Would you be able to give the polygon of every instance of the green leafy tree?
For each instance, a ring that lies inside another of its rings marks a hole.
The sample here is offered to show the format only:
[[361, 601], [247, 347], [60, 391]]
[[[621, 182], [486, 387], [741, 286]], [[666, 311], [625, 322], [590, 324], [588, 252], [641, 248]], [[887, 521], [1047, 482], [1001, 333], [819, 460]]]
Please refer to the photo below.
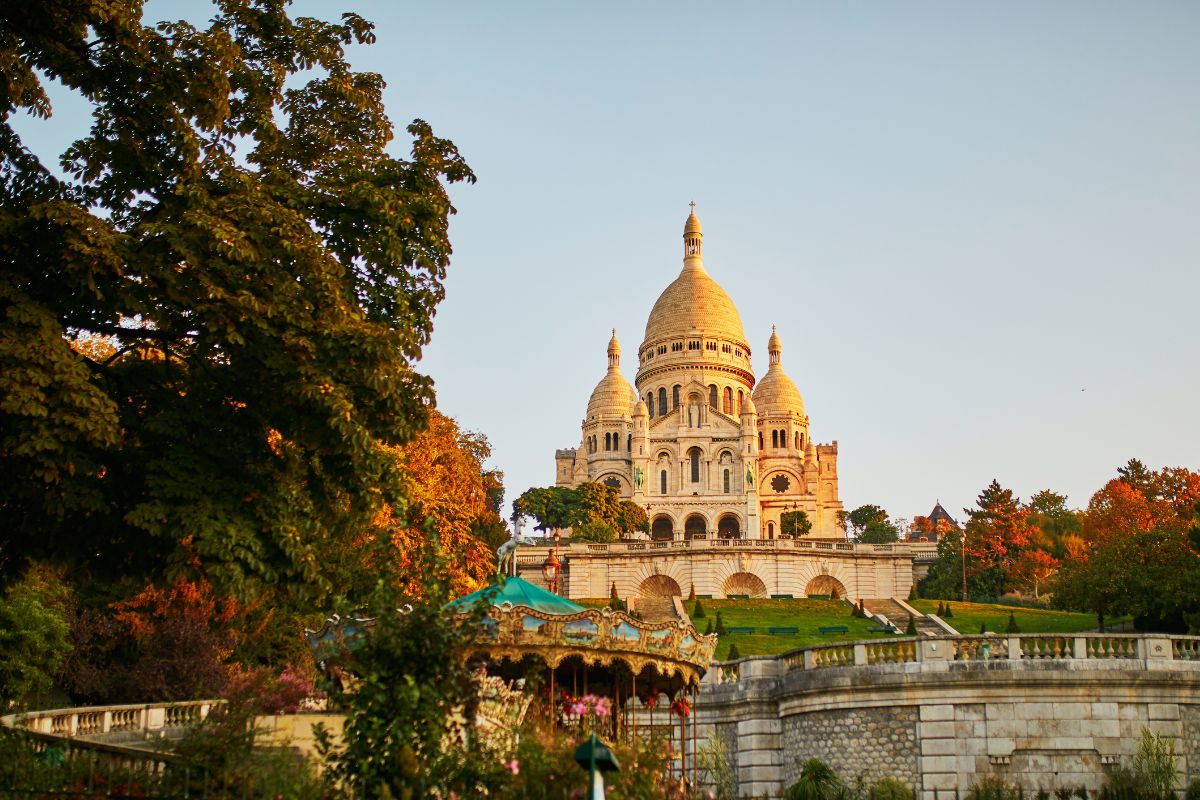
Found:
[[585, 482], [575, 488], [575, 506], [572, 525], [583, 525], [589, 523], [602, 523], [615, 529], [619, 527], [622, 514], [619, 492], [617, 488], [594, 482]]
[[573, 489], [566, 487], [534, 487], [527, 490], [514, 501], [514, 511], [519, 515], [533, 518], [535, 522], [535, 529], [543, 531], [559, 530], [570, 527], [575, 517], [575, 510], [577, 503], [577, 495]]
[[11, 704], [23, 702], [38, 694], [47, 692], [54, 686], [54, 677], [70, 649], [69, 628], [66, 617], [66, 590], [54, 575], [44, 570], [34, 570], [21, 580], [13, 584], [0, 600], [0, 708], [7, 709]]
[[618, 531], [609, 524], [602, 521], [588, 521], [573, 527], [572, 532], [574, 538], [584, 541], [599, 543], [610, 543], [618, 540]]
[[617, 527], [621, 532], [631, 532], [635, 531], [648, 532], [649, 528], [649, 520], [646, 510], [638, 504], [628, 500], [619, 500]]
[[813, 526], [812, 522], [804, 511], [787, 511], [782, 514], [780, 519], [781, 525], [781, 532], [786, 535], [799, 537], [810, 533]]
[[[431, 382], [411, 369], [429, 338], [450, 257], [448, 183], [475, 180], [454, 146], [419, 119], [408, 126], [408, 156], [390, 155], [393, 127], [383, 110], [381, 76], [350, 69], [345, 49], [374, 42], [373, 26], [353, 13], [334, 23], [287, 16], [282, 0], [229, 0], [201, 29], [185, 22], [143, 26], [141, 3], [63, 5], [49, 15], [36, 5], [16, 4], [0, 23], [0, 317], [0, 550], [9, 576], [18, 562], [47, 558], [111, 578], [200, 571], [219, 591], [245, 596], [285, 589], [310, 607], [339, 588], [330, 566], [388, 498], [398, 498], [398, 478], [387, 446], [403, 443], [421, 428], [433, 397]], [[91, 130], [62, 154], [62, 175], [55, 174], [28, 149], [10, 123], [14, 113], [50, 116], [45, 75], [93, 106]]]
[[866, 543], [890, 543], [898, 540], [898, 530], [896, 525], [891, 521], [887, 512], [879, 506], [868, 504], [859, 507], [849, 512], [839, 512], [839, 521], [850, 536]]

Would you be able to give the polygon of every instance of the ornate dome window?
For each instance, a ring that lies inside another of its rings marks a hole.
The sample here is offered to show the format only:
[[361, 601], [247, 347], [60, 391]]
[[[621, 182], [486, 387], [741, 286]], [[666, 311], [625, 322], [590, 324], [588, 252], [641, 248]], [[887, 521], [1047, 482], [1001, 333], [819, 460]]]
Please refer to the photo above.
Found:
[[790, 487], [790, 481], [786, 475], [781, 473], [774, 476], [772, 479], [770, 484], [772, 489], [777, 493], [782, 493], [787, 492]]

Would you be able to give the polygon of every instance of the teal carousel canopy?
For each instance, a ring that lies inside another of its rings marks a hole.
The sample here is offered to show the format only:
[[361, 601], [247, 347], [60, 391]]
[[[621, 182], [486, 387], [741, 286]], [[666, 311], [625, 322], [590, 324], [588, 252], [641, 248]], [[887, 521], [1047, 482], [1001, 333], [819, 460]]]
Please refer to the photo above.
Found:
[[507, 603], [512, 607], [526, 607], [548, 614], [572, 614], [587, 610], [583, 606], [539, 587], [519, 577], [504, 578], [503, 585], [491, 585], [446, 604], [448, 609], [466, 612], [482, 599], [498, 608]]

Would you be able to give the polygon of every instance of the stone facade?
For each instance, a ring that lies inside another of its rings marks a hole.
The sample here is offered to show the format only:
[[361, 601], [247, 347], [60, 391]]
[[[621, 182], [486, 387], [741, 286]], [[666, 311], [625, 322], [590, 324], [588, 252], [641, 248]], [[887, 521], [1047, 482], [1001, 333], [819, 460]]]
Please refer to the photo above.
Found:
[[781, 515], [790, 509], [806, 511], [816, 537], [845, 537], [836, 519], [842, 507], [838, 494], [837, 443], [815, 444], [799, 390], [783, 370], [781, 338], [773, 332], [768, 345], [770, 367], [757, 385], [751, 363], [751, 352], [735, 305], [703, 268], [701, 227], [693, 211], [684, 228], [684, 270], [662, 293], [651, 312], [640, 348], [635, 390], [620, 373], [621, 349], [614, 332], [608, 347], [608, 371], [590, 396], [579, 448], [556, 450], [556, 485], [573, 487], [588, 481], [607, 483], [648, 510], [652, 538], [660, 541], [711, 538], [775, 539], [782, 534]]

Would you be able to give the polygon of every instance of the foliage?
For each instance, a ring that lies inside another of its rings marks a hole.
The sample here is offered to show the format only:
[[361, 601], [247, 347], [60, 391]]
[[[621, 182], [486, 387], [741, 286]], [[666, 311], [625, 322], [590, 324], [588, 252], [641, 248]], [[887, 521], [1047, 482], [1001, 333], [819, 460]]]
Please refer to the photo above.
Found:
[[[382, 107], [382, 78], [351, 70], [345, 49], [375, 41], [371, 24], [351, 13], [336, 23], [287, 16], [282, 0], [229, 0], [201, 30], [183, 21], [144, 27], [141, 4], [74, 4], [48, 15], [30, 4], [0, 19], [0, 220], [0, 514], [0, 574], [11, 576], [29, 560], [51, 560], [107, 580], [203, 577], [220, 593], [247, 598], [268, 590], [309, 608], [339, 590], [334, 558], [401, 487], [388, 447], [408, 440], [423, 425], [433, 384], [410, 368], [429, 339], [450, 256], [448, 183], [475, 180], [454, 146], [418, 119], [408, 127], [409, 157], [390, 156], [393, 128]], [[52, 110], [43, 83], [50, 78], [92, 106], [92, 129], [62, 154], [63, 178], [52, 173], [22, 142], [9, 120], [16, 111], [46, 118]]]
[[729, 650], [726, 656], [726, 660], [736, 660], [742, 658], [736, 642], [732, 642], [730, 646]]
[[628, 500], [620, 500], [616, 524], [617, 529], [622, 532], [649, 532], [649, 520], [646, 510], [640, 505]]
[[602, 523], [615, 531], [620, 523], [621, 509], [619, 492], [616, 488], [595, 482], [584, 482], [574, 489], [575, 496], [572, 526], [581, 526], [590, 523]]
[[577, 495], [572, 488], [555, 486], [553, 487], [532, 487], [520, 495], [513, 503], [514, 512], [520, 516], [531, 517], [536, 521], [535, 529], [543, 531], [556, 530], [571, 527], [574, 516], [574, 508], [577, 502]]
[[[165, 589], [150, 585], [131, 599], [114, 604], [115, 620], [137, 649], [124, 684], [124, 695], [131, 698], [136, 694], [140, 701], [174, 701], [219, 696], [224, 692], [229, 675], [229, 661], [236, 644], [232, 623], [239, 617], [239, 607], [233, 599], [216, 597], [210, 585], [203, 581], [192, 582], [181, 578]], [[244, 631], [252, 637], [255, 631]]]
[[420, 573], [414, 573], [411, 553], [418, 549], [417, 542], [426, 536], [425, 525], [430, 519], [437, 530], [444, 562], [451, 575], [453, 592], [463, 594], [479, 589], [496, 571], [495, 548], [478, 535], [480, 528], [504, 528], [492, 501], [496, 491], [503, 493], [502, 473], [484, 468], [483, 464], [491, 455], [491, 446], [484, 434], [462, 431], [455, 420], [431, 409], [428, 414], [428, 425], [408, 443], [392, 450], [401, 473], [403, 492], [408, 501], [402, 514], [389, 507], [375, 522], [392, 532], [402, 575], [408, 582], [419, 582]]
[[722, 636], [726, 634], [726, 629], [723, 620], [721, 611], [718, 610], [714, 627], [714, 631], [718, 636]]
[[913, 636], [917, 635], [917, 630], [914, 616], [910, 613], [908, 616], [908, 622], [905, 631], [905, 635], [909, 636]]
[[782, 534], [795, 537], [804, 536], [811, 532], [813, 525], [806, 512], [801, 510], [795, 511], [785, 511], [780, 518]]
[[966, 800], [1019, 800], [1021, 793], [1019, 789], [1006, 783], [1002, 777], [997, 775], [986, 775], [981, 778], [971, 787], [966, 796]]
[[705, 618], [706, 614], [702, 602], [697, 599], [691, 616], [693, 620]]
[[1031, 589], [1035, 598], [1040, 598], [1040, 590], [1047, 580], [1052, 577], [1061, 565], [1059, 560], [1046, 551], [1040, 548], [1031, 548], [1023, 551], [1016, 559], [1011, 569], [1010, 582], [1014, 587], [1024, 589]]
[[1164, 737], [1147, 728], [1143, 728], [1137, 751], [1134, 758], [1133, 771], [1136, 783], [1142, 789], [1147, 797], [1156, 800], [1166, 800], [1174, 797], [1174, 790], [1177, 783], [1175, 742], [1173, 737]]
[[1010, 612], [1007, 625], [1006, 632], [1010, 634], [1018, 634], [1021, 632], [1014, 613]]
[[1054, 604], [1060, 607], [1094, 612], [1103, 626], [1105, 618], [1124, 613], [1132, 614], [1140, 630], [1185, 631], [1191, 614], [1200, 613], [1200, 595], [1190, 588], [1200, 584], [1200, 557], [1191, 540], [1197, 499], [1200, 494], [1200, 474], [1174, 467], [1151, 472], [1134, 459], [1119, 471], [1119, 475], [1093, 496], [1085, 513], [1084, 530], [1092, 546], [1065, 563], [1054, 581]]
[[966, 509], [969, 518], [965, 525], [968, 571], [976, 574], [978, 583], [985, 585], [991, 590], [983, 592], [991, 596], [999, 596], [1008, 590], [1008, 574], [1022, 550], [1028, 543], [1032, 534], [1028, 519], [1029, 512], [1012, 492], [993, 480], [978, 497], [976, 509]]
[[844, 787], [841, 780], [827, 764], [816, 758], [810, 758], [802, 764], [798, 780], [788, 787], [784, 794], [785, 800], [837, 800]]
[[[452, 745], [456, 723], [470, 727], [474, 718], [475, 679], [464, 655], [484, 612], [483, 603], [471, 613], [453, 614], [443, 609], [451, 598], [451, 576], [441, 560], [436, 539], [431, 532], [417, 554], [424, 592], [420, 599], [403, 597], [391, 575], [381, 573], [364, 612], [376, 621], [351, 654], [346, 669], [357, 678], [351, 691], [332, 686], [331, 698], [347, 712], [340, 746], [334, 749], [326, 736], [318, 741], [327, 766], [324, 776], [330, 790], [352, 798], [423, 797], [438, 790], [444, 796], [454, 789], [474, 794], [476, 786], [462, 787], [462, 781], [472, 782], [475, 777], [463, 773]], [[392, 546], [389, 539], [379, 538], [369, 545], [386, 553]], [[412, 611], [406, 614], [397, 612], [410, 599]]]
[[894, 778], [884, 778], [872, 785], [867, 792], [867, 800], [913, 800], [914, 795], [911, 787], [901, 781]]
[[839, 512], [839, 524], [854, 538], [867, 543], [888, 543], [897, 541], [899, 532], [896, 524], [890, 520], [887, 512], [879, 506], [868, 504], [859, 507], [849, 512]]
[[[722, 740], [714, 733], [710, 733], [705, 743], [700, 747], [698, 755], [700, 768], [705, 774], [705, 781], [711, 788], [710, 800], [737, 800], [737, 788], [734, 774], [727, 750]], [[907, 800], [902, 797], [896, 800]]]
[[11, 705], [34, 699], [35, 695], [47, 693], [53, 686], [55, 675], [70, 649], [65, 590], [57, 575], [44, 570], [29, 570], [22, 580], [12, 585], [0, 600], [0, 709], [7, 709]]
[[601, 543], [608, 543], [618, 541], [618, 531], [606, 522], [593, 520], [578, 524], [572, 529], [573, 537], [580, 540]]

